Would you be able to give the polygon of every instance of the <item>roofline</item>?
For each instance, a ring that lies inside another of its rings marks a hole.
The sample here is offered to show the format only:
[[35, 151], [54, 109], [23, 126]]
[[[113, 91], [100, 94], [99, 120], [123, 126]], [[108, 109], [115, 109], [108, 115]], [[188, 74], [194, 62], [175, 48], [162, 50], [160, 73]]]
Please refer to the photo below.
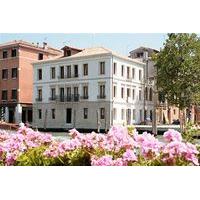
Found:
[[159, 50], [153, 48], [141, 46], [129, 52], [130, 53], [131, 53], [137, 50], [142, 48], [145, 49], [150, 49], [154, 51], [159, 52]]
[[[15, 46], [21, 47], [25, 47], [33, 49], [44, 52], [49, 52], [47, 53], [58, 55], [56, 54], [58, 53], [62, 53], [62, 50], [51, 47], [49, 47], [49, 49], [43, 49], [42, 47], [38, 47], [28, 42], [24, 41], [13, 41], [13, 43], [9, 42], [11, 43], [10, 45], [8, 41], [7, 43], [0, 44], [0, 49], [12, 47], [17, 47]], [[51, 52], [50, 49], [53, 50], [53, 51], [57, 51], [57, 53], [56, 52]]]
[[61, 62], [69, 60], [73, 60], [83, 58], [90, 58], [98, 56], [103, 56], [101, 55], [108, 56], [112, 56], [122, 59], [126, 60], [130, 62], [136, 63], [141, 65], [145, 65], [146, 64], [135, 59], [133, 59], [126, 57], [128, 58], [115, 54], [111, 53], [113, 52], [107, 52], [109, 53], [104, 53], [92, 55], [86, 56], [79, 56], [73, 57], [73, 56], [58, 58], [56, 60], [56, 58], [45, 60], [35, 62], [31, 63], [34, 65], [41, 64], [53, 63], [57, 62]]

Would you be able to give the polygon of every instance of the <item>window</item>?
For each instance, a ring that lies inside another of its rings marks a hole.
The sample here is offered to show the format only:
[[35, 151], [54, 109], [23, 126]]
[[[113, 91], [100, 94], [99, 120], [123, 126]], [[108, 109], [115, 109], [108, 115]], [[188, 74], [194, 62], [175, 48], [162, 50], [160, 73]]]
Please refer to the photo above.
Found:
[[8, 69], [3, 69], [2, 72], [2, 79], [8, 79]]
[[100, 85], [99, 88], [100, 92], [99, 90], [100, 94], [99, 92], [100, 95], [100, 98], [105, 98], [105, 85]]
[[7, 99], [8, 95], [8, 91], [7, 90], [3, 90], [2, 93], [2, 100], [7, 100], [8, 98]]
[[52, 119], [55, 119], [55, 109], [51, 109]]
[[124, 65], [122, 65], [121, 68], [121, 76], [124, 76]]
[[38, 60], [43, 60], [43, 55], [44, 54], [40, 53], [38, 55]]
[[66, 52], [67, 56], [71, 56], [71, 50], [67, 50]]
[[130, 67], [127, 67], [127, 79], [130, 79]]
[[83, 86], [83, 97], [84, 99], [88, 99], [88, 86]]
[[88, 64], [84, 64], [83, 67], [83, 75], [86, 76], [88, 75]]
[[134, 101], [135, 97], [135, 89], [133, 89], [132, 92], [132, 98]]
[[38, 109], [38, 118], [41, 119], [42, 119], [42, 110], [40, 109]]
[[142, 98], [142, 94], [140, 89], [139, 91], [139, 99], [141, 102]]
[[100, 74], [105, 74], [105, 62], [100, 62]]
[[74, 77], [78, 77], [78, 65], [74, 65]]
[[17, 78], [17, 68], [12, 68], [12, 78]]
[[14, 89], [13, 88], [12, 93], [11, 99], [13, 100], [17, 100], [17, 91], [18, 90]]
[[17, 50], [16, 49], [12, 49], [11, 54], [12, 57], [16, 57], [17, 55]]
[[70, 65], [68, 66], [67, 67], [67, 78], [71, 78], [71, 65]]
[[117, 118], [117, 111], [115, 107], [113, 110], [113, 119], [116, 120]]
[[149, 90], [149, 101], [152, 101], [153, 97], [153, 91], [151, 87]]
[[60, 66], [60, 78], [63, 79], [64, 79], [64, 66]]
[[67, 96], [70, 97], [71, 95], [71, 87], [67, 87]]
[[4, 50], [3, 53], [3, 59], [8, 57], [8, 52]]
[[176, 114], [176, 110], [174, 108], [173, 113], [174, 111], [174, 116]]
[[124, 88], [122, 86], [121, 91], [121, 97], [123, 100], [124, 96]]
[[132, 111], [132, 119], [135, 120], [136, 118], [136, 110], [134, 108]]
[[113, 74], [115, 74], [116, 76], [117, 70], [117, 63], [114, 63], [113, 66]]
[[51, 70], [51, 79], [55, 79], [56, 75], [56, 72], [55, 67], [52, 67]]
[[125, 116], [125, 112], [124, 109], [121, 109], [121, 120], [124, 120]]
[[113, 97], [116, 97], [117, 87], [118, 86], [113, 86]]
[[140, 123], [142, 120], [142, 110], [139, 110], [139, 111]]
[[60, 88], [60, 101], [63, 102], [64, 102], [64, 88]]
[[105, 119], [105, 108], [100, 108], [100, 117], [101, 119]]
[[84, 119], [88, 119], [88, 108], [84, 108]]
[[134, 80], [135, 76], [135, 68], [132, 68], [132, 77]]
[[127, 97], [130, 97], [130, 88], [127, 88]]
[[55, 100], [56, 98], [56, 89], [55, 88], [51, 88], [51, 100]]
[[153, 113], [151, 109], [150, 111], [150, 118], [151, 122], [153, 118]]
[[38, 80], [42, 80], [42, 69], [38, 69]]
[[42, 89], [38, 89], [38, 101], [42, 101]]
[[75, 96], [78, 95], [78, 87], [74, 87], [74, 94]]
[[139, 70], [139, 80], [142, 80], [142, 70]]

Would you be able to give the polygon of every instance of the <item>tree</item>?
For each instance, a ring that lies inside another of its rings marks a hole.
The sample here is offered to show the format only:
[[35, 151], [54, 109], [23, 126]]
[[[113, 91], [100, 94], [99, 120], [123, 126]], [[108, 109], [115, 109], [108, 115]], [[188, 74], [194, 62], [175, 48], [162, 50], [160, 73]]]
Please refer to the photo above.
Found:
[[[188, 109], [191, 105], [200, 103], [200, 50], [200, 41], [199, 37], [195, 34], [179, 33], [172, 33], [168, 34], [168, 38], [164, 44], [164, 48], [154, 57], [154, 59], [157, 69], [157, 81], [158, 91], [164, 94], [167, 100], [169, 105], [174, 105], [178, 107], [183, 114], [186, 107]], [[182, 125], [184, 124], [185, 118], [184, 116], [182, 120]], [[185, 116], [185, 114], [182, 115]]]

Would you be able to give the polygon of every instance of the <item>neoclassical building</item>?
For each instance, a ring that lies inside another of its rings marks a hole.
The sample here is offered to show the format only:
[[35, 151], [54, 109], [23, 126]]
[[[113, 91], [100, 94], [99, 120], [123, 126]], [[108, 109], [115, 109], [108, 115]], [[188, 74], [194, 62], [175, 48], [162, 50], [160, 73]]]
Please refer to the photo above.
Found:
[[64, 52], [64, 57], [33, 63], [34, 76], [33, 105], [33, 125], [39, 128], [58, 129], [70, 129], [75, 127], [82, 130], [95, 129], [107, 129], [114, 124], [131, 124], [140, 123], [143, 119], [144, 112], [143, 111], [143, 87], [144, 63], [121, 55], [103, 47], [98, 47], [78, 49], [67, 46], [63, 48]]

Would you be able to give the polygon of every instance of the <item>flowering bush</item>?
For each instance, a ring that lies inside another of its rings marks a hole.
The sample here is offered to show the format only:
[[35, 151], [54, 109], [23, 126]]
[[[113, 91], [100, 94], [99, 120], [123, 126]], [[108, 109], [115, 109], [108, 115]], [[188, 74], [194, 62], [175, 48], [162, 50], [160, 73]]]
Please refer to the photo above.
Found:
[[43, 134], [26, 127], [20, 128], [16, 134], [8, 134], [5, 132], [0, 132], [0, 165], [6, 165], [47, 166], [56, 166], [60, 165], [73, 166], [133, 166], [142, 165], [147, 166], [170, 165], [199, 165], [198, 157], [199, 153], [195, 145], [187, 142], [184, 142], [180, 133], [171, 129], [163, 134], [164, 142], [160, 141], [150, 134], [146, 132], [142, 134], [138, 134], [136, 130], [119, 126], [113, 126], [107, 134], [97, 134], [93, 132], [89, 134], [81, 134], [75, 129], [70, 130], [69, 134], [71, 139], [63, 141], [59, 141], [52, 138], [51, 134]]

